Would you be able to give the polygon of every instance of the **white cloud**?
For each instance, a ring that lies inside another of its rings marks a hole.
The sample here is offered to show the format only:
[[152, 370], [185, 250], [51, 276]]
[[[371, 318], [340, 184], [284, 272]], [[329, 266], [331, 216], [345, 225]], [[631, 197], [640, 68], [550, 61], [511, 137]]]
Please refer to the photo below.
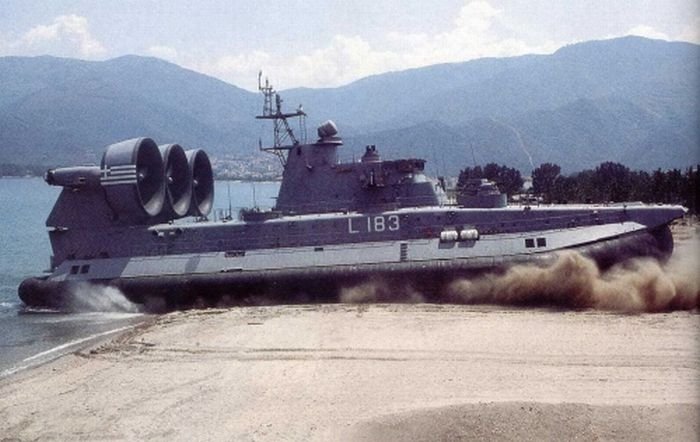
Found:
[[678, 40], [700, 44], [700, 16], [696, 16], [693, 22], [689, 25], [683, 29], [677, 37]]
[[101, 43], [90, 34], [87, 18], [73, 14], [56, 17], [51, 25], [39, 25], [33, 28], [25, 34], [22, 40], [30, 47], [38, 47], [47, 43], [66, 43], [77, 48], [80, 55], [87, 58], [95, 57], [106, 53], [105, 49]]
[[638, 25], [628, 30], [624, 35], [631, 35], [644, 37], [652, 39], [667, 40], [667, 41], [672, 39], [666, 34], [662, 32], [658, 31], [652, 27], [647, 25]]
[[224, 73], [226, 72], [243, 73], [252, 71], [257, 72], [263, 64], [269, 63], [271, 56], [263, 51], [255, 50], [248, 53], [234, 56], [225, 56], [218, 59], [213, 63], [212, 68], [216, 71]]
[[[461, 9], [452, 28], [445, 32], [419, 39], [415, 36], [408, 36], [404, 44], [410, 49], [402, 53], [404, 58], [414, 67], [430, 64], [463, 61], [488, 56], [497, 57], [521, 55], [527, 53], [550, 53], [562, 45], [550, 42], [534, 45], [509, 35], [513, 32], [505, 28], [499, 17], [503, 12], [484, 1], [474, 1], [465, 4]], [[402, 35], [393, 35], [392, 40], [399, 43]]]
[[24, 35], [23, 41], [27, 44], [31, 46], [42, 42], [49, 41], [57, 39], [58, 36], [59, 24], [49, 25], [50, 26], [42, 25], [38, 25], [33, 28]]
[[104, 47], [90, 32], [87, 18], [73, 14], [57, 16], [50, 25], [39, 24], [35, 26], [14, 41], [6, 41], [0, 49], [6, 53], [22, 55], [47, 54], [54, 55], [88, 58], [98, 57], [107, 53]]
[[[329, 86], [347, 83], [361, 77], [396, 68], [400, 63], [400, 55], [394, 52], [376, 50], [368, 42], [357, 36], [351, 37], [338, 35], [333, 38], [330, 45], [324, 48], [318, 49], [307, 55], [302, 55], [292, 58], [290, 67], [295, 76], [292, 81], [301, 84], [314, 84], [322, 86]], [[301, 83], [306, 81], [310, 83]]]
[[527, 53], [550, 53], [563, 45], [550, 42], [534, 45], [510, 35], [510, 31], [498, 19], [503, 12], [486, 1], [467, 1], [460, 10], [449, 30], [431, 35], [424, 33], [404, 34], [389, 31], [378, 48], [359, 36], [335, 35], [327, 46], [317, 48], [306, 54], [277, 58], [265, 52], [257, 51], [235, 55], [228, 55], [213, 60], [188, 63], [190, 67], [224, 79], [234, 84], [252, 89], [256, 86], [255, 80], [259, 69], [284, 78], [285, 85], [277, 84], [280, 88], [300, 86], [319, 87], [338, 86], [369, 75], [395, 70], [399, 70], [439, 63], [458, 62], [486, 56], [498, 57], [520, 55]]
[[685, 27], [677, 34], [672, 36], [663, 32], [659, 31], [653, 27], [648, 25], [642, 24], [635, 26], [624, 32], [617, 34], [609, 34], [602, 38], [609, 39], [631, 35], [654, 39], [669, 41], [683, 41], [700, 44], [700, 16], [697, 16], [691, 24]]
[[155, 45], [149, 47], [146, 52], [150, 55], [159, 58], [173, 62], [178, 61], [178, 51], [174, 48], [167, 46], [159, 45]]
[[464, 5], [460, 11], [459, 15], [455, 22], [457, 29], [462, 31], [469, 30], [475, 33], [482, 33], [487, 31], [491, 26], [494, 18], [498, 16], [503, 11], [493, 8], [487, 1], [474, 1]]
[[[248, 53], [236, 55], [228, 55], [208, 60], [201, 60], [190, 57], [189, 59], [183, 61], [183, 65], [197, 71], [222, 79], [240, 87], [246, 87], [253, 90], [257, 87], [257, 73], [264, 66], [272, 66], [272, 57], [264, 51], [255, 50]], [[279, 65], [280, 69], [288, 69]]]

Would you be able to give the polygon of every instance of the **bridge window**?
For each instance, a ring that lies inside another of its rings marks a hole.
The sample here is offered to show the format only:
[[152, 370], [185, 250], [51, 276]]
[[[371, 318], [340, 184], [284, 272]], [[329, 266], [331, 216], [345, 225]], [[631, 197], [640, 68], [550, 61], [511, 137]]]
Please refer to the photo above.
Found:
[[546, 238], [537, 238], [537, 247], [546, 247]]
[[525, 239], [525, 244], [526, 248], [534, 248], [535, 246], [535, 244], [534, 239], [530, 238], [526, 238], [528, 239]]

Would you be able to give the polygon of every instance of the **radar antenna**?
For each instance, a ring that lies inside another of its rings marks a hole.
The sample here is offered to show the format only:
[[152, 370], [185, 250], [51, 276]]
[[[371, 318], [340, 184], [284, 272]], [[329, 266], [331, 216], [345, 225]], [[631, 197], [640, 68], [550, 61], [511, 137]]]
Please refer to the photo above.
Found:
[[[280, 96], [269, 82], [267, 76], [263, 85], [262, 80], [262, 70], [258, 75], [258, 87], [264, 98], [264, 102], [262, 115], [256, 116], [256, 119], [273, 120], [274, 137], [273, 146], [262, 148], [262, 141], [259, 141], [260, 150], [270, 152], [276, 155], [284, 167], [286, 162], [284, 151], [288, 150], [302, 143], [306, 143], [306, 114], [300, 104], [295, 112], [287, 113], [282, 112], [281, 106], [283, 101]], [[301, 140], [296, 138], [288, 122], [288, 118], [299, 118], [299, 131], [301, 135]]]

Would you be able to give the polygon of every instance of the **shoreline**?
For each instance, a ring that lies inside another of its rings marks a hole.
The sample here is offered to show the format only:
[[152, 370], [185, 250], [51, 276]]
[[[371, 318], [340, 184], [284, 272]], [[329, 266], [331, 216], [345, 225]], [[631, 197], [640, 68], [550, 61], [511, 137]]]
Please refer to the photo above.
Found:
[[[31, 353], [23, 358], [0, 369], [0, 384], [5, 380], [52, 362], [65, 356], [89, 349], [117, 339], [124, 334], [128, 334], [133, 329], [140, 329], [154, 321], [154, 317], [141, 314], [112, 319], [113, 325], [107, 328], [95, 327], [92, 333], [87, 335], [75, 334], [74, 338], [64, 342], [59, 341], [53, 346], [45, 348], [38, 352]], [[54, 313], [42, 313], [50, 315]]]
[[257, 307], [177, 312], [155, 317], [116, 336], [32, 369], [0, 379], [0, 435], [22, 439], [48, 438], [185, 439], [194, 437], [219, 440], [433, 440], [457, 435], [469, 439], [552, 438], [562, 434], [580, 434], [583, 439], [667, 435], [668, 440], [682, 440], [698, 433], [700, 402], [697, 340], [699, 328], [697, 312], [630, 315], [608, 312], [421, 304], [330, 304]]
[[110, 330], [101, 332], [73, 340], [67, 342], [28, 357], [19, 362], [18, 364], [0, 372], [0, 381], [14, 375], [49, 363], [70, 353], [80, 352], [80, 349], [89, 348], [96, 344], [105, 340], [110, 340], [112, 335], [124, 333], [136, 326], [125, 326]]

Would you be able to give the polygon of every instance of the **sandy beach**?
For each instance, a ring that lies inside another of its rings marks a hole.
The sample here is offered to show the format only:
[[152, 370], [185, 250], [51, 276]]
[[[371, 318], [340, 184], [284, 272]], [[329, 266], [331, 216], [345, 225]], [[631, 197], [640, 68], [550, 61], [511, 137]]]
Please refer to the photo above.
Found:
[[420, 304], [327, 305], [254, 307], [180, 312], [155, 317], [119, 337], [0, 381], [0, 440], [24, 440], [174, 440], [563, 440], [697, 440], [700, 430], [700, 379], [698, 341], [700, 322], [698, 314], [685, 312], [631, 315], [600, 312]]

